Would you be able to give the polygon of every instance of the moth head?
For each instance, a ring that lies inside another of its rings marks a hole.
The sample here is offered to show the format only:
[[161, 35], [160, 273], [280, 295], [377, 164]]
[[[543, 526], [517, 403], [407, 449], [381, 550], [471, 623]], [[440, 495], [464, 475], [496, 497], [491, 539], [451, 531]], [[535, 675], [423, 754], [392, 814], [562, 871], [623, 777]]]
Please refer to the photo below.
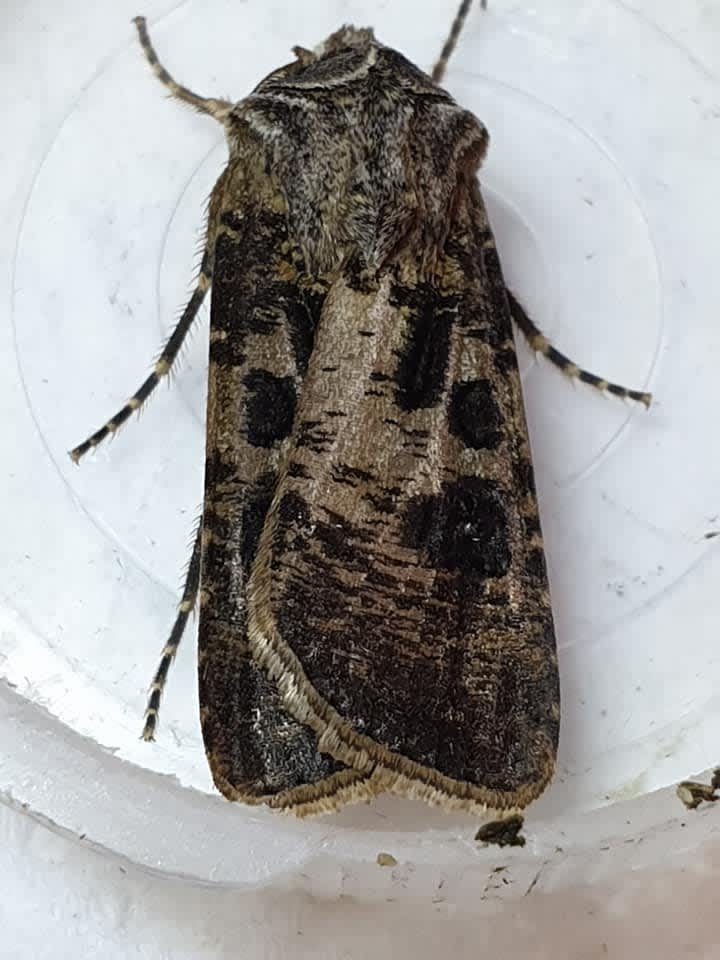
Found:
[[368, 54], [372, 47], [377, 44], [372, 28], [356, 28], [350, 25], [345, 25], [338, 30], [313, 49], [309, 49], [298, 45], [292, 47], [292, 51], [295, 56], [296, 60], [275, 70], [268, 75], [263, 82], [278, 80], [282, 81], [288, 78], [296, 78], [308, 68], [312, 68], [319, 61], [337, 54]]
[[341, 51], [350, 50], [366, 51], [375, 42], [375, 36], [372, 28], [356, 28], [350, 25], [345, 25], [311, 50], [300, 46], [294, 46], [292, 50], [296, 57], [297, 65], [303, 68], [309, 66], [321, 58]]
[[344, 25], [315, 48], [314, 53], [317, 58], [348, 49], [365, 50], [375, 42], [375, 36], [372, 28], [356, 28], [351, 25]]

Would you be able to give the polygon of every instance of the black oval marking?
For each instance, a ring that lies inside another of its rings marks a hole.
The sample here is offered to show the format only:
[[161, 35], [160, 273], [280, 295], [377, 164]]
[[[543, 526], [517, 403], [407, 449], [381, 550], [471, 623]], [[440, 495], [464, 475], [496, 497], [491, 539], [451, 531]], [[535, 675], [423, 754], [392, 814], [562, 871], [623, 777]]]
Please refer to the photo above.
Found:
[[492, 384], [487, 378], [453, 384], [449, 409], [449, 427], [451, 432], [462, 440], [467, 447], [474, 449], [495, 449], [502, 440], [502, 419], [494, 397]]
[[495, 484], [482, 478], [467, 477], [447, 486], [436, 496], [417, 496], [408, 504], [404, 527], [406, 544], [424, 554], [429, 565], [448, 570], [459, 570], [486, 578], [503, 577], [508, 571], [511, 560], [507, 516], [502, 502], [503, 494]]
[[249, 372], [244, 381], [248, 391], [246, 404], [247, 434], [248, 442], [254, 446], [268, 448], [289, 435], [292, 429], [295, 411], [296, 397], [295, 385], [292, 377], [277, 377], [264, 370], [255, 369]]

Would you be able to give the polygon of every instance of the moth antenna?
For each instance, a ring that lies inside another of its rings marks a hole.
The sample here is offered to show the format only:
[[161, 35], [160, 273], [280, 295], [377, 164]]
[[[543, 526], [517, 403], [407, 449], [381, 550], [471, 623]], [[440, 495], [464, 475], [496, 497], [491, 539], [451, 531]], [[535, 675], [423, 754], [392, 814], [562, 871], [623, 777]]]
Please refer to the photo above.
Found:
[[169, 375], [183, 343], [198, 313], [205, 296], [212, 283], [212, 257], [209, 246], [207, 246], [194, 290], [178, 322], [155, 363], [153, 370], [143, 383], [118, 412], [99, 429], [79, 445], [70, 451], [69, 455], [76, 464], [90, 450], [96, 447], [107, 437], [116, 433], [132, 414], [140, 410], [161, 380]]
[[630, 389], [598, 376], [584, 369], [554, 347], [547, 338], [533, 322], [509, 289], [507, 293], [513, 320], [524, 336], [532, 350], [540, 353], [570, 378], [589, 385], [602, 392], [607, 392], [621, 399], [627, 399], [640, 403], [649, 408], [652, 401], [652, 393]]
[[[456, 46], [473, 0], [462, 0], [451, 27], [450, 32], [439, 57], [434, 66], [431, 77], [434, 83], [439, 84], [443, 78], [450, 58]], [[487, 9], [487, 0], [481, 0], [481, 9]]]
[[191, 558], [189, 563], [182, 597], [170, 635], [162, 651], [160, 662], [152, 681], [146, 709], [142, 740], [153, 741], [157, 726], [160, 702], [170, 667], [176, 654], [190, 615], [195, 607], [198, 594], [200, 578], [202, 516], [196, 527]]
[[140, 43], [153, 72], [169, 91], [171, 96], [190, 106], [199, 112], [209, 115], [224, 126], [234, 105], [231, 101], [219, 98], [209, 98], [198, 95], [189, 89], [177, 83], [166, 69], [161, 64], [149, 36], [145, 16], [136, 16], [133, 21], [137, 29]]

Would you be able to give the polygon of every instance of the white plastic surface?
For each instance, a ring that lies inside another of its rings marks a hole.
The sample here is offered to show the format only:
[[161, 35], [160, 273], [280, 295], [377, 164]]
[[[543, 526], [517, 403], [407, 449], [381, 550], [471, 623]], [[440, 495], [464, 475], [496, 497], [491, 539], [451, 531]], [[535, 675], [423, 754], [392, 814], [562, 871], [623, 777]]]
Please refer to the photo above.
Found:
[[[374, 858], [384, 849], [412, 868], [394, 896], [430, 895], [442, 876], [456, 899], [468, 898], [498, 860], [472, 843], [475, 821], [389, 798], [311, 823], [227, 804], [213, 793], [198, 730], [193, 634], [186, 637], [170, 678], [155, 746], [138, 741], [146, 690], [173, 616], [189, 538], [202, 496], [203, 390], [207, 325], [199, 325], [171, 391], [161, 390], [143, 417], [76, 469], [65, 452], [103, 422], [141, 381], [188, 293], [206, 196], [225, 159], [221, 128], [168, 100], [140, 54], [129, 19], [145, 12], [160, 56], [175, 77], [200, 92], [241, 97], [297, 43], [311, 47], [342, 22], [373, 23], [379, 38], [429, 68], [447, 26], [446, 4], [418, 13], [414, 3], [264, 0], [149, 3], [143, 12], [125, 2], [11, 5], [14, 30], [3, 61], [12, 152], [3, 158], [0, 356], [3, 510], [0, 671], [16, 692], [0, 689], [0, 790], [63, 828], [157, 871], [255, 887], [287, 885], [372, 899], [384, 895]], [[557, 780], [529, 812], [528, 845], [513, 861], [531, 880], [544, 860], [557, 884], [660, 862], [704, 843], [708, 817], [681, 829], [682, 810], [667, 786], [718, 761], [720, 581], [719, 541], [705, 537], [720, 527], [720, 463], [714, 418], [719, 353], [720, 89], [713, 68], [628, 3], [567, 0], [531, 5], [493, 0], [487, 13], [473, 11], [446, 86], [488, 125], [493, 141], [482, 177], [509, 282], [556, 346], [602, 376], [655, 392], [650, 413], [572, 385], [520, 347], [558, 633], [563, 699], [562, 739]], [[720, 42], [720, 16], [713, 4], [698, 4], [693, 29], [710, 35]], [[598, 868], [597, 850], [607, 845], [616, 853]]]

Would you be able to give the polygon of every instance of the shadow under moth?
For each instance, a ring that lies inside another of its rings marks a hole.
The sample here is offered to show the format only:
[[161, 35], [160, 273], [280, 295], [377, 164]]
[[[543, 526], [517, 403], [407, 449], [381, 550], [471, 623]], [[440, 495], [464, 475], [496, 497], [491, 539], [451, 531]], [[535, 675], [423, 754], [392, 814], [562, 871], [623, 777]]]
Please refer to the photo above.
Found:
[[199, 599], [199, 698], [203, 740], [215, 785], [226, 798], [306, 815], [328, 812], [386, 791], [471, 813], [499, 812], [509, 822], [509, 840], [494, 828], [480, 838], [513, 843], [523, 808], [540, 794], [553, 775], [560, 718], [558, 671], [549, 591], [512, 326], [569, 376], [647, 405], [650, 395], [622, 388], [581, 369], [551, 346], [507, 290], [477, 177], [490, 140], [486, 128], [438, 85], [471, 5], [464, 0], [432, 77], [374, 38], [373, 30], [344, 26], [313, 50], [295, 47], [293, 62], [274, 71], [239, 103], [199, 96], [175, 82], [159, 62], [142, 17], [134, 20], [147, 61], [171, 95], [222, 124], [230, 157], [211, 194], [204, 254], [195, 290], [151, 374], [113, 419], [70, 453], [75, 462], [123, 424], [168, 373], [211, 285], [204, 505], [179, 612], [152, 684], [143, 736], [153, 740], [162, 690], [190, 613]]

